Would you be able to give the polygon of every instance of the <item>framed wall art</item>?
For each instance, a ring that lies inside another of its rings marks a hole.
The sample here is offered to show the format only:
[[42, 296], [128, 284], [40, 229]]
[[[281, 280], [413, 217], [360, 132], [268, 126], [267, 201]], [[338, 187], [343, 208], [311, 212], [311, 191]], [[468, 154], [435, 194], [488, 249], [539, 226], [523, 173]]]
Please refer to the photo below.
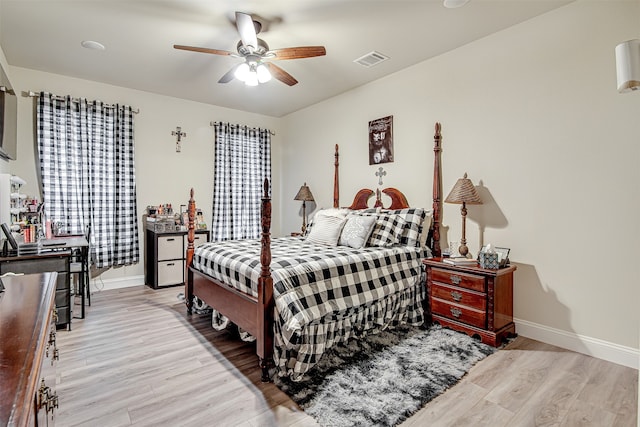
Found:
[[393, 116], [387, 116], [369, 122], [369, 164], [372, 165], [393, 162]]

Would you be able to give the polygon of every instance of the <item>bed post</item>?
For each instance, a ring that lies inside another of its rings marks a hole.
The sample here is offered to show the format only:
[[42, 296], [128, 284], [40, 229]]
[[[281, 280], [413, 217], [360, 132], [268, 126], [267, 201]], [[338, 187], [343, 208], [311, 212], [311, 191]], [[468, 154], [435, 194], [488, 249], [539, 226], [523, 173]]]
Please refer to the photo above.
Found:
[[339, 207], [339, 147], [337, 143], [335, 146], [335, 151], [334, 174], [334, 184], [333, 205], [334, 209]]
[[187, 239], [188, 241], [186, 253], [185, 276], [185, 288], [184, 292], [187, 309], [188, 314], [192, 314], [193, 298], [193, 274], [190, 269], [192, 263], [194, 252], [195, 224], [195, 214], [196, 206], [194, 198], [194, 189], [191, 187], [190, 194], [190, 198], [188, 204], [188, 228]]
[[442, 191], [441, 176], [441, 123], [436, 122], [435, 126], [434, 145], [434, 164], [433, 187], [433, 241], [432, 250], [435, 257], [441, 257], [440, 236], [441, 212], [442, 207], [441, 194]]
[[262, 370], [262, 382], [270, 382], [269, 368], [273, 362], [273, 312], [274, 308], [273, 293], [273, 281], [270, 269], [271, 258], [270, 237], [271, 211], [271, 200], [269, 194], [269, 180], [265, 178], [264, 183], [264, 193], [262, 198], [261, 213], [261, 221], [262, 231], [260, 260], [261, 264], [261, 272], [258, 281], [258, 319], [264, 319], [258, 331], [257, 342], [257, 353], [260, 359], [259, 364]]

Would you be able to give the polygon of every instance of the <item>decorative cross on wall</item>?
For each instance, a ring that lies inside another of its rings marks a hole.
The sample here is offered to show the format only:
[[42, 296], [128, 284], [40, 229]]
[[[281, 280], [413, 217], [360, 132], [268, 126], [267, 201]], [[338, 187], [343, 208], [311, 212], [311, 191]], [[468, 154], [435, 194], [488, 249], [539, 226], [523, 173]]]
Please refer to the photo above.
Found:
[[181, 138], [187, 136], [187, 134], [181, 131], [181, 127], [176, 127], [176, 131], [172, 131], [171, 134], [176, 137], [176, 152], [181, 152]]
[[381, 167], [379, 167], [377, 173], [376, 171], [375, 176], [379, 177], [379, 181], [378, 183], [379, 185], [383, 185], [382, 177], [387, 175], [387, 172]]

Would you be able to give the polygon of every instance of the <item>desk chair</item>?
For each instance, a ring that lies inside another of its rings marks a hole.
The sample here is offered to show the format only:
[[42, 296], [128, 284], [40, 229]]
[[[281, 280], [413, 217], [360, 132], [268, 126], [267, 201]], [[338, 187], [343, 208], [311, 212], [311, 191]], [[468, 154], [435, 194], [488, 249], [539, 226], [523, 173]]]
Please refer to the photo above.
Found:
[[[83, 319], [85, 316], [85, 297], [89, 306], [91, 305], [90, 298], [89, 256], [89, 248], [91, 246], [74, 248], [71, 254], [70, 267], [69, 272], [77, 277], [77, 287], [74, 286], [75, 294], [79, 294], [81, 297], [81, 314], [79, 318]], [[86, 228], [85, 238], [90, 245], [90, 238], [91, 229], [89, 225]]]

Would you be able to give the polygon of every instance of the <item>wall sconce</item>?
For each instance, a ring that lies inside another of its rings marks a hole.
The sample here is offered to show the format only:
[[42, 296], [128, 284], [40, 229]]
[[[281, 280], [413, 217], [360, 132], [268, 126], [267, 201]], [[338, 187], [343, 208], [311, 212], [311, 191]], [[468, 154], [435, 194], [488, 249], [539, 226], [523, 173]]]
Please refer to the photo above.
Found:
[[458, 251], [461, 256], [466, 257], [469, 251], [466, 245], [466, 217], [467, 213], [466, 204], [483, 204], [471, 180], [467, 178], [467, 172], [462, 179], [458, 179], [445, 201], [446, 203], [461, 204], [462, 226], [462, 233], [461, 244]]
[[617, 80], [618, 92], [624, 93], [640, 89], [640, 39], [634, 39], [618, 44], [615, 49], [616, 61]]
[[294, 200], [302, 201], [303, 214], [302, 233], [304, 235], [306, 231], [306, 201], [314, 201], [314, 198], [309, 188], [305, 182], [298, 192], [294, 198]]

